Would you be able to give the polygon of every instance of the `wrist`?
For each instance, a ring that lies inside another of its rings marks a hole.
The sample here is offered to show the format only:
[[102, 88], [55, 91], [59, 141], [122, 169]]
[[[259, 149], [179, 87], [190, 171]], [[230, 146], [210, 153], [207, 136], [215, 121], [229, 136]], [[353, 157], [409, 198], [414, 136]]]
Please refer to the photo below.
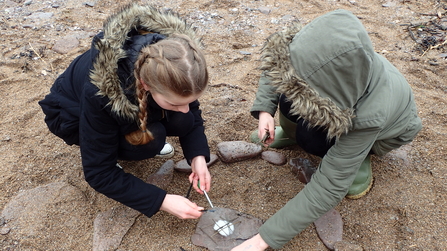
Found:
[[257, 246], [263, 250], [268, 248], [269, 246], [264, 240], [259, 233], [253, 238], [257, 241], [256, 242]]

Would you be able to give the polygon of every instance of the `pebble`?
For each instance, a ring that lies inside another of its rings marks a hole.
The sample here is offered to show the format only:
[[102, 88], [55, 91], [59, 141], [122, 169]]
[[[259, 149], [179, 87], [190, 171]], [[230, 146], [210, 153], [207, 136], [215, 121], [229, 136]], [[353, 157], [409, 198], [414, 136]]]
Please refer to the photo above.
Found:
[[334, 251], [335, 243], [342, 241], [343, 229], [343, 222], [340, 213], [334, 209], [333, 208], [314, 222], [316, 229], [317, 233], [319, 237], [327, 248]]
[[[176, 163], [174, 169], [177, 171], [181, 172], [190, 173], [192, 172], [192, 168], [191, 167], [188, 163], [186, 159], [184, 159]], [[214, 164], [218, 160], [218, 156], [215, 154], [210, 154], [210, 160], [211, 161], [207, 162], [207, 167], [209, 167]]]
[[0, 229], [0, 235], [5, 235], [9, 233], [10, 232], [10, 228], [4, 227]]
[[287, 163], [287, 161], [286, 157], [282, 154], [278, 152], [274, 151], [265, 151], [261, 153], [261, 158], [272, 164], [277, 165], [283, 165]]
[[225, 141], [227, 142], [222, 142], [217, 145], [218, 150], [217, 154], [222, 162], [229, 163], [236, 162], [252, 158], [257, 156], [261, 154], [262, 148], [260, 145], [243, 141]]
[[271, 9], [267, 7], [260, 7], [258, 8], [259, 12], [260, 12], [267, 15], [271, 13]]

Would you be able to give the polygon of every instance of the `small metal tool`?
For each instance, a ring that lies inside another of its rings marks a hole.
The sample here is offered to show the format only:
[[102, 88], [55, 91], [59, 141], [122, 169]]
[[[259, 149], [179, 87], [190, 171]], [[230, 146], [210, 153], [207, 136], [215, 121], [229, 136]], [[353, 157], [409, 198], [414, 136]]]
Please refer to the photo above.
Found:
[[[201, 190], [204, 192], [204, 196], [205, 195], [207, 200], [211, 207], [211, 208], [215, 208], [214, 207], [210, 199], [209, 200], [209, 196], [208, 196], [206, 191], [205, 190]], [[200, 190], [200, 181], [198, 181], [198, 187]]]

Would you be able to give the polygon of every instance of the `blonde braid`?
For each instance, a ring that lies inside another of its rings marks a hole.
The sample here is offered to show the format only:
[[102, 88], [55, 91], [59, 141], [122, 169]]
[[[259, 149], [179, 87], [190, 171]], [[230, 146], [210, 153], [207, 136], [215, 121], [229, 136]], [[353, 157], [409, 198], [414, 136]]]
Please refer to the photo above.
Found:
[[147, 91], [143, 87], [140, 81], [137, 76], [139, 76], [139, 72], [141, 64], [145, 61], [146, 57], [141, 57], [136, 63], [135, 73], [136, 79], [136, 86], [135, 90], [139, 105], [139, 111], [138, 116], [140, 124], [139, 127], [140, 129], [125, 135], [126, 140], [133, 145], [143, 145], [148, 143], [154, 139], [153, 135], [147, 128], [147, 116], [148, 118], [147, 109]]

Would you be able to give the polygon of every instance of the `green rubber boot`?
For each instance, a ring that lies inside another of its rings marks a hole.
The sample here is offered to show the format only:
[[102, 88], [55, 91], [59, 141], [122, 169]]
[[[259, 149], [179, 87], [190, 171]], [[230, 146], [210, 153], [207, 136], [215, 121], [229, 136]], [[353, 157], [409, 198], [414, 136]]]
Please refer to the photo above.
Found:
[[[281, 126], [276, 126], [275, 129], [275, 140], [268, 146], [271, 148], [281, 148], [286, 147], [292, 145], [296, 145], [296, 141], [288, 137], [285, 133]], [[251, 133], [250, 138], [251, 142], [256, 143], [258, 144], [261, 141], [258, 136], [258, 130], [256, 130]]]
[[368, 155], [362, 163], [360, 167], [356, 177], [353, 183], [349, 189], [347, 194], [346, 197], [350, 199], [358, 199], [364, 196], [371, 189], [373, 181], [371, 163], [370, 159], [370, 155]]

